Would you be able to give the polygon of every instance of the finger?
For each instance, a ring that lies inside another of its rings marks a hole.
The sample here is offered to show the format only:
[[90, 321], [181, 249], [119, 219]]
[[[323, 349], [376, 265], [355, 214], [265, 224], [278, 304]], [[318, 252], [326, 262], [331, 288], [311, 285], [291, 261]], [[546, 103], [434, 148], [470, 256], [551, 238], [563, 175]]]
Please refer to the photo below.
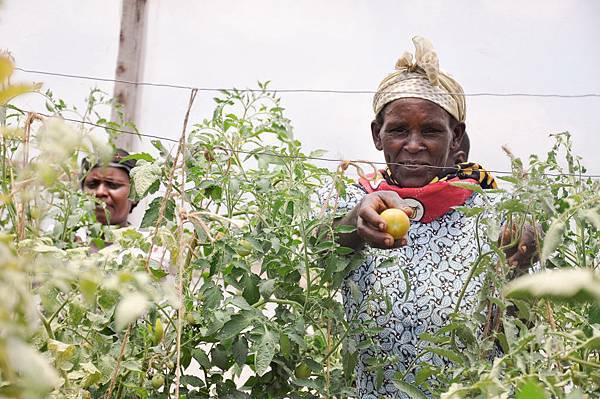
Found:
[[406, 213], [409, 218], [413, 216], [414, 212], [415, 212], [413, 208], [407, 205], [406, 201], [401, 198], [400, 196], [395, 193], [389, 192], [382, 192], [383, 196], [381, 198], [386, 208], [384, 209], [394, 208], [399, 209]]
[[377, 229], [381, 232], [385, 232], [387, 225], [385, 221], [375, 209], [371, 207], [367, 206], [363, 206], [360, 210], [358, 215], [362, 220], [365, 223], [369, 224], [372, 228]]
[[407, 245], [407, 239], [406, 237], [402, 237], [402, 238], [395, 240], [394, 243], [393, 247], [396, 248], [398, 248]]
[[510, 231], [507, 227], [506, 224], [504, 227], [503, 225], [501, 232], [500, 245], [503, 246], [507, 245], [510, 241]]
[[536, 257], [538, 252], [537, 247], [536, 241], [532, 237], [526, 236], [519, 242], [518, 247], [518, 253], [521, 258], [530, 260]]
[[507, 258], [507, 263], [511, 266], [516, 268], [520, 268], [529, 267], [531, 264], [531, 259], [524, 258], [520, 253], [516, 252], [513, 256]]
[[412, 215], [412, 209], [406, 203], [396, 192], [380, 192], [380, 199], [384, 202], [385, 208], [396, 208], [404, 210], [404, 208], [410, 209]]
[[406, 213], [409, 218], [413, 217], [413, 216], [415, 212], [413, 208], [405, 205], [404, 206], [400, 208], [404, 213]]
[[394, 241], [393, 237], [389, 234], [378, 230], [361, 218], [359, 217], [357, 220], [357, 231], [360, 237], [368, 244], [373, 247], [387, 249], [394, 247]]

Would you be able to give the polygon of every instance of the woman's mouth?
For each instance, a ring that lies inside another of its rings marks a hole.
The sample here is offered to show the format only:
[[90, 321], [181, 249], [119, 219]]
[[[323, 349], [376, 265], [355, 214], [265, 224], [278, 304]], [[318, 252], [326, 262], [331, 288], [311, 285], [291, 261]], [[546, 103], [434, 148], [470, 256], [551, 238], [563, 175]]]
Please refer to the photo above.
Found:
[[101, 213], [103, 214], [106, 212], [111, 212], [109, 211], [113, 208], [111, 206], [105, 203], [100, 203], [99, 205], [98, 203], [95, 209], [97, 213]]
[[399, 166], [403, 168], [412, 170], [429, 169], [431, 165], [421, 162], [412, 162], [408, 161], [410, 162], [399, 162], [398, 165]]

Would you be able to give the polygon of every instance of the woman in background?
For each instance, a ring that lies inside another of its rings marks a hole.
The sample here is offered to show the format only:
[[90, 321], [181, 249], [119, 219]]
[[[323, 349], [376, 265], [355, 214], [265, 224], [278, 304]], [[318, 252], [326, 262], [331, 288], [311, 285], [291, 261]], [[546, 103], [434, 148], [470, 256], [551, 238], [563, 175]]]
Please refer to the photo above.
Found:
[[137, 203], [132, 201], [129, 197], [130, 189], [131, 185], [130, 180], [130, 171], [135, 167], [136, 161], [131, 159], [123, 161], [130, 153], [122, 149], [117, 149], [112, 159], [106, 164], [96, 164], [91, 166], [88, 160], [84, 159], [82, 166], [84, 176], [81, 182], [82, 188], [84, 191], [94, 195], [98, 201], [95, 211], [96, 217], [99, 222], [105, 225], [113, 225], [121, 227], [126, 227], [129, 223], [127, 219], [129, 215]]

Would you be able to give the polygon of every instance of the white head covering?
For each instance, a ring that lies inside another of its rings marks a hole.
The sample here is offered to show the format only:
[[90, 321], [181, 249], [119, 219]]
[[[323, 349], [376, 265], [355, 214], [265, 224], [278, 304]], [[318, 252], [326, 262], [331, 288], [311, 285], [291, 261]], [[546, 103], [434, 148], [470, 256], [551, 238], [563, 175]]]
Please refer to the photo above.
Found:
[[373, 100], [373, 106], [376, 116], [385, 105], [397, 99], [404, 98], [420, 98], [434, 102], [443, 108], [460, 122], [464, 122], [466, 117], [466, 106], [464, 92], [460, 84], [449, 75], [439, 69], [439, 61], [431, 43], [428, 39], [416, 35], [412, 40], [415, 46], [415, 60], [413, 64], [412, 54], [405, 52], [395, 65], [395, 71], [385, 77], [379, 86]]

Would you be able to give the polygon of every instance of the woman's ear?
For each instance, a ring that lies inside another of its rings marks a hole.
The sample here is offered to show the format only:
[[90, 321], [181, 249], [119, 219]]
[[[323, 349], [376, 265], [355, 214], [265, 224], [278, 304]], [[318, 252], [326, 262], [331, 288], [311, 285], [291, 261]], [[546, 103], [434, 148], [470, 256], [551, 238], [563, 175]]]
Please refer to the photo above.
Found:
[[454, 162], [456, 164], [458, 164], [467, 162], [467, 157], [465, 151], [460, 150], [456, 152], [455, 151]]
[[381, 125], [375, 120], [374, 119], [371, 123], [372, 138], [376, 149], [380, 151], [383, 150], [383, 147], [380, 136]]
[[466, 129], [465, 125], [463, 122], [459, 122], [454, 126], [453, 131], [453, 138], [451, 146], [452, 151], [455, 152], [459, 149], [461, 143]]

